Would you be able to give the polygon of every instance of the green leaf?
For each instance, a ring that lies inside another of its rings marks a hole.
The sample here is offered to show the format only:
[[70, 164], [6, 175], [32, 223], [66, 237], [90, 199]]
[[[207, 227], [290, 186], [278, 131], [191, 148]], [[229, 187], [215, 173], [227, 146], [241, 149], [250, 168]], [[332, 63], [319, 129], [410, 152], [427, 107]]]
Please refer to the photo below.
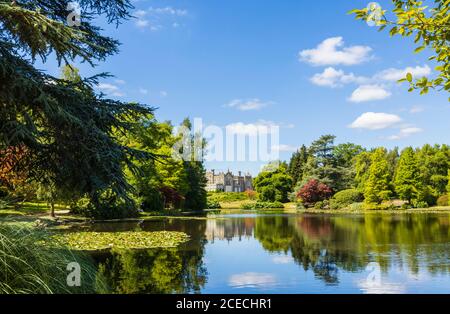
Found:
[[412, 82], [412, 80], [413, 78], [411, 73], [407, 73], [406, 78], [406, 79], [408, 82]]

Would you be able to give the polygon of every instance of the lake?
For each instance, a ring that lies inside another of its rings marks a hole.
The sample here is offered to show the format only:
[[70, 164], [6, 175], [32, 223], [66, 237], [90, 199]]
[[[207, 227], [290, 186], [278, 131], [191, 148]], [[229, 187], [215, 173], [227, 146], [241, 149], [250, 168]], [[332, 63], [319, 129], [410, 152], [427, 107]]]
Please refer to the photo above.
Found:
[[264, 294], [285, 293], [450, 293], [450, 214], [424, 214], [420, 213], [384, 214], [375, 213], [354, 215], [344, 214], [321, 215], [303, 214], [253, 214], [217, 215], [207, 219], [175, 219], [166, 218], [154, 221], [109, 223], [96, 223], [89, 228], [93, 231], [120, 231], [135, 230], [156, 231], [165, 230], [186, 232], [191, 239], [179, 248], [167, 249], [116, 251], [95, 255], [100, 271], [109, 286], [108, 293], [260, 293]]

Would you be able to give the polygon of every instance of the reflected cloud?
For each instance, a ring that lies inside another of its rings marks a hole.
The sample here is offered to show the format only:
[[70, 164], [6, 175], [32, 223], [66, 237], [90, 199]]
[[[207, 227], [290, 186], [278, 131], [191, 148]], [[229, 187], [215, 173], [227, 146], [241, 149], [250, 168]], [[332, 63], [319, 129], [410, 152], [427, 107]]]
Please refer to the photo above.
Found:
[[285, 255], [283, 256], [276, 256], [272, 258], [272, 262], [275, 264], [289, 264], [294, 262], [294, 261], [293, 257]]
[[402, 294], [406, 292], [406, 289], [404, 285], [397, 283], [384, 282], [378, 283], [371, 283], [366, 280], [361, 280], [363, 281], [358, 282], [358, 286], [364, 294]]
[[248, 273], [236, 274], [232, 275], [229, 279], [229, 285], [235, 288], [263, 288], [277, 284], [277, 277], [273, 274], [268, 273], [264, 273], [246, 272]]

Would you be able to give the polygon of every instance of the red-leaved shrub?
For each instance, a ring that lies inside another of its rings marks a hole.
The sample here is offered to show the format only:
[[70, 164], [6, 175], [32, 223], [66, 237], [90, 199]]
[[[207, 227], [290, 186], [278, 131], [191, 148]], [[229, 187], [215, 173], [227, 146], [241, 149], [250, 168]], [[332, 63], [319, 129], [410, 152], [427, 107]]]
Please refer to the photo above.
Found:
[[332, 196], [333, 192], [331, 188], [315, 179], [311, 179], [299, 190], [297, 194], [297, 198], [300, 198], [305, 206], [309, 206], [323, 200], [328, 199]]

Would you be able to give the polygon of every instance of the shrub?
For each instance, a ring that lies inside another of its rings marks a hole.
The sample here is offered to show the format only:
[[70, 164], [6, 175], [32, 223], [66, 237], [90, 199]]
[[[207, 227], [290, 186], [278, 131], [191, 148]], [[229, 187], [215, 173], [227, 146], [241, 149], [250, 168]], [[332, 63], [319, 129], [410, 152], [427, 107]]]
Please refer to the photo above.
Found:
[[418, 191], [416, 202], [427, 203], [427, 206], [423, 208], [425, 208], [431, 206], [436, 205], [437, 199], [437, 198], [434, 194], [432, 189], [428, 186], [426, 186], [426, 187]]
[[450, 205], [449, 201], [449, 197], [448, 195], [444, 195], [440, 197], [439, 198], [437, 201], [437, 205], [440, 206], [448, 206]]
[[95, 219], [118, 219], [134, 217], [138, 216], [139, 212], [134, 203], [123, 199], [110, 191], [104, 191], [98, 198], [96, 202], [93, 202], [92, 199], [86, 197], [79, 200], [75, 203], [71, 205], [71, 212]]
[[251, 200], [255, 200], [257, 197], [257, 193], [256, 191], [247, 189], [244, 193], [247, 198], [247, 199]]
[[320, 202], [316, 202], [314, 205], [314, 208], [317, 209], [323, 209], [324, 205], [322, 201], [318, 201]]
[[219, 202], [213, 201], [208, 201], [207, 206], [208, 209], [220, 209], [222, 208]]
[[277, 191], [273, 186], [269, 185], [270, 186], [265, 186], [260, 189], [259, 197], [261, 201], [266, 201], [270, 202], [271, 201], [275, 201], [277, 197]]
[[246, 203], [241, 205], [241, 209], [249, 210], [262, 209], [283, 209], [284, 207], [283, 203], [279, 202], [263, 202], [259, 201], [255, 203]]
[[427, 202], [423, 201], [415, 201], [417, 202], [413, 202], [415, 203], [413, 204], [415, 208], [428, 208], [429, 206], [429, 204]]
[[322, 201], [331, 197], [332, 193], [331, 188], [315, 179], [312, 179], [302, 187], [297, 194], [297, 197], [301, 199], [306, 207], [317, 202]]
[[330, 205], [332, 209], [338, 209], [345, 208], [354, 203], [358, 203], [363, 201], [364, 198], [362, 193], [359, 191], [355, 189], [347, 189], [349, 190], [344, 190], [337, 193], [336, 193], [330, 201]]
[[362, 202], [358, 202], [356, 203], [351, 204], [347, 207], [351, 210], [354, 211], [360, 211], [364, 209], [364, 203]]

